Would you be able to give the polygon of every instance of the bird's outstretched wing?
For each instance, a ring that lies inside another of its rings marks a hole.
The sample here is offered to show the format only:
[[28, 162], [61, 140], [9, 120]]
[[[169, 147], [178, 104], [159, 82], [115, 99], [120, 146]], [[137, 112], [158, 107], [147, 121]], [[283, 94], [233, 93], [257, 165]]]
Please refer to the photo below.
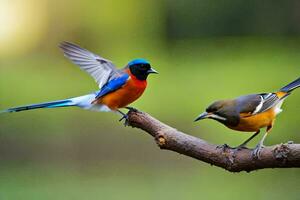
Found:
[[63, 51], [65, 56], [70, 59], [73, 63], [77, 64], [81, 69], [85, 71], [93, 77], [98, 84], [101, 89], [108, 81], [113, 79], [121, 75], [120, 71], [116, 69], [115, 65], [110, 61], [95, 54], [74, 44], [67, 42], [62, 42], [59, 46]]
[[282, 98], [278, 97], [276, 93], [264, 93], [260, 94], [256, 94], [244, 96], [237, 98], [237, 106], [239, 110], [240, 113], [247, 114], [248, 112], [249, 116], [261, 113], [268, 110], [273, 107], [280, 103], [280, 102], [284, 97]]

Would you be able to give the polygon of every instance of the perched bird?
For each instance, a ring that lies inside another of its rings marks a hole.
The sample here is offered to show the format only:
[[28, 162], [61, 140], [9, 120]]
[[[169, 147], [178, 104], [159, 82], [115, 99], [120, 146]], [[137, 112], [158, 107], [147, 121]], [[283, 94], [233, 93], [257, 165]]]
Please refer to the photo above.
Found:
[[206, 108], [206, 112], [204, 112], [198, 116], [195, 120], [196, 121], [208, 118], [209, 119], [213, 119], [223, 124], [229, 128], [234, 130], [246, 132], [255, 132], [253, 135], [240, 145], [237, 147], [240, 148], [246, 146], [247, 143], [259, 134], [261, 128], [266, 127], [266, 132], [260, 141], [257, 145], [253, 152], [253, 156], [257, 158], [259, 157], [260, 152], [263, 147], [263, 143], [266, 137], [272, 128], [277, 114], [281, 113], [281, 106], [286, 97], [296, 88], [300, 87], [300, 77], [294, 81], [282, 88], [278, 92], [270, 93], [254, 94], [242, 96], [235, 99], [224, 100], [216, 101]]
[[131, 61], [122, 69], [117, 69], [112, 62], [74, 44], [67, 42], [62, 42], [59, 47], [63, 50], [65, 56], [93, 77], [99, 86], [100, 90], [96, 92], [82, 96], [61, 100], [43, 103], [11, 108], [1, 111], [2, 113], [9, 112], [16, 112], [41, 108], [50, 108], [74, 106], [96, 111], [117, 111], [123, 116], [120, 120], [124, 119], [126, 124], [127, 115], [118, 109], [122, 108], [133, 109], [126, 106], [138, 99], [143, 93], [147, 86], [147, 82], [146, 80], [149, 74], [158, 72], [153, 69], [148, 61], [144, 59], [136, 59]]

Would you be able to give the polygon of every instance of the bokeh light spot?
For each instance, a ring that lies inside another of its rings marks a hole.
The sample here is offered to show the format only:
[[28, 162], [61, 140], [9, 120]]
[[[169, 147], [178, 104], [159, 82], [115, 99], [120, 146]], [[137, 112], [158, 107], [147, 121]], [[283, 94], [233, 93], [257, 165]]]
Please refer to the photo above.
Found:
[[37, 45], [39, 40], [41, 39], [46, 30], [45, 25], [47, 22], [47, 13], [45, 9], [46, 1], [28, 0], [24, 1], [20, 0], [0, 0], [0, 57], [7, 56], [14, 56], [18, 54], [21, 54], [31, 49]]

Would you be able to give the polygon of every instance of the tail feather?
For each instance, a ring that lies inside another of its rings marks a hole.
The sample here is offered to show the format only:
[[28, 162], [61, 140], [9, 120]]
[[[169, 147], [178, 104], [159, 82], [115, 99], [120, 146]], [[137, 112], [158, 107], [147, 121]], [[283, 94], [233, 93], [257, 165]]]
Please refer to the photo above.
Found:
[[293, 90], [299, 87], [300, 87], [300, 78], [298, 78], [298, 79], [292, 82], [280, 89], [280, 91], [288, 93], [292, 92]]
[[92, 102], [95, 98], [95, 97], [97, 93], [98, 92], [93, 93], [77, 97], [67, 99], [37, 104], [27, 105], [25, 106], [15, 107], [0, 111], [0, 115], [2, 113], [6, 113], [17, 112], [35, 109], [44, 108], [54, 108], [61, 107], [76, 106], [85, 109], [97, 111], [110, 111], [110, 110], [107, 106], [100, 104], [92, 104]]
[[59, 107], [74, 106], [72, 100], [67, 99], [65, 100], [61, 100], [57, 101], [49, 102], [38, 104], [34, 104], [23, 106], [15, 107], [11, 108], [1, 111], [0, 112], [0, 113], [4, 113], [17, 112], [29, 110], [43, 108], [54, 108]]

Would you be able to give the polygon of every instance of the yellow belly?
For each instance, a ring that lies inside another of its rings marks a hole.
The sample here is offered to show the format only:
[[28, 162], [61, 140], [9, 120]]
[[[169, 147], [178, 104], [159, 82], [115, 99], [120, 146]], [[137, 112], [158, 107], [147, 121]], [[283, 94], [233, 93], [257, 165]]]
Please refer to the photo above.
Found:
[[227, 126], [230, 128], [234, 130], [248, 132], [255, 132], [259, 130], [264, 127], [267, 127], [272, 125], [275, 119], [276, 115], [274, 109], [269, 109], [268, 111], [258, 114], [246, 117], [247, 116], [241, 116], [238, 126], [231, 127], [233, 126]]

